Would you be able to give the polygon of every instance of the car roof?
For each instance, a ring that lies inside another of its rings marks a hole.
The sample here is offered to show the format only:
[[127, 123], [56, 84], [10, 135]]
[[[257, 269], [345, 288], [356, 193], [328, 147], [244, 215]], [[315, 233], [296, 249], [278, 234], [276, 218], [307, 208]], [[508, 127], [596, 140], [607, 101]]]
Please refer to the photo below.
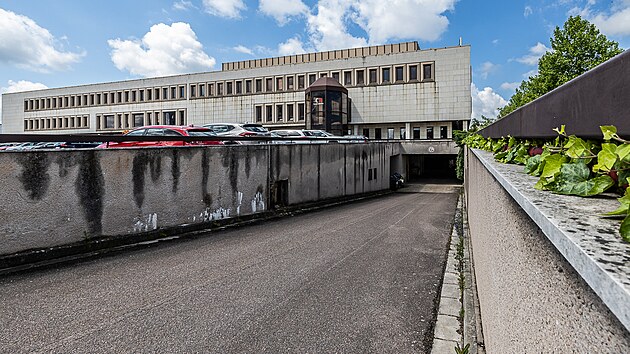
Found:
[[146, 126], [138, 127], [133, 129], [133, 130], [146, 129], [160, 129], [191, 130], [209, 130], [208, 128], [201, 126], [187, 125], [189, 126], [169, 125], [148, 125]]

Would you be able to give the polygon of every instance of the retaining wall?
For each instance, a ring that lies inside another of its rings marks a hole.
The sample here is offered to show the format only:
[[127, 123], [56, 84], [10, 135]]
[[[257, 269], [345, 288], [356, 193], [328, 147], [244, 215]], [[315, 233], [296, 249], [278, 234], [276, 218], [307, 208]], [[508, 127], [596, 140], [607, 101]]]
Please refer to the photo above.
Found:
[[497, 164], [490, 153], [469, 150], [466, 160], [465, 189], [473, 258], [486, 352], [490, 353], [550, 353], [569, 352], [592, 353], [626, 353], [630, 347], [630, 245], [622, 241], [617, 230], [620, 222], [600, 218], [601, 213], [615, 209], [616, 200], [562, 196], [532, 189], [537, 179], [522, 173], [523, 166]]
[[4, 201], [0, 213], [0, 256], [31, 250], [41, 250], [106, 237], [130, 236], [190, 225], [208, 225], [215, 220], [227, 219], [267, 212], [274, 200], [279, 181], [283, 181], [284, 204], [291, 205], [382, 190], [389, 188], [390, 156], [399, 154], [399, 145], [383, 144], [260, 145], [164, 148], [91, 150], [63, 150], [0, 153], [0, 200]]

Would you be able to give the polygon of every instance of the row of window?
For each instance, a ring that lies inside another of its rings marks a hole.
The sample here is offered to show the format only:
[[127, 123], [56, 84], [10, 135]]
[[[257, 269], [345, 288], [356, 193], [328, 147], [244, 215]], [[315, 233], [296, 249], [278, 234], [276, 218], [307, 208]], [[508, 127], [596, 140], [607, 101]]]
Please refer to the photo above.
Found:
[[368, 68], [364, 68], [303, 74], [201, 83], [190, 84], [187, 93], [187, 85], [176, 85], [161, 87], [134, 89], [84, 94], [63, 95], [52, 97], [29, 99], [24, 100], [24, 112], [43, 110], [88, 107], [106, 105], [138, 103], [215, 97], [247, 94], [274, 93], [289, 91], [301, 91], [321, 77], [329, 76], [334, 78], [347, 87], [358, 87], [368, 85], [382, 85], [397, 83], [432, 81], [434, 77], [434, 63], [416, 63]]
[[294, 102], [296, 103], [276, 104], [256, 105], [254, 108], [254, 115], [256, 123], [279, 123], [304, 122], [305, 118], [305, 104], [300, 102]]
[[[421, 127], [413, 127], [410, 136], [407, 136], [407, 132], [405, 127], [400, 127], [398, 137], [395, 137], [396, 129], [394, 128], [386, 128], [385, 137], [383, 137], [383, 128], [364, 128], [362, 132], [363, 135], [371, 139], [379, 140], [384, 139], [406, 139], [421, 140]], [[425, 127], [425, 134], [423, 138], [428, 140], [437, 139], [448, 139], [448, 126], [439, 126], [439, 136], [433, 126]], [[373, 130], [374, 134], [369, 134]]]
[[151, 111], [141, 112], [126, 112], [114, 113], [96, 114], [96, 130], [126, 130], [147, 125], [186, 125], [187, 118], [185, 109], [180, 110]]
[[73, 116], [51, 117], [27, 119], [24, 122], [24, 131], [50, 130], [79, 129], [85, 129], [89, 128], [89, 115], [82, 115], [80, 116]]

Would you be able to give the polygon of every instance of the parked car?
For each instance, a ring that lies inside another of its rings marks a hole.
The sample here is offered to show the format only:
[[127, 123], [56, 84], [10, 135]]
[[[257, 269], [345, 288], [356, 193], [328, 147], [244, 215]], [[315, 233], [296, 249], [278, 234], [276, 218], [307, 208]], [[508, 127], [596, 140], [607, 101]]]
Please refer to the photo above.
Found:
[[[125, 136], [188, 136], [211, 137], [218, 136], [211, 129], [197, 126], [185, 126], [163, 125], [154, 125], [137, 128], [126, 133]], [[214, 140], [216, 141], [196, 141], [192, 142], [178, 141], [134, 141], [101, 143], [97, 148], [117, 148], [140, 147], [175, 146], [200, 145], [223, 145], [222, 141]]]
[[34, 149], [37, 145], [42, 143], [34, 142], [23, 142], [25, 143], [20, 143], [6, 148], [5, 151], [21, 151], [30, 150]]
[[342, 138], [331, 133], [327, 132], [323, 130], [302, 130], [302, 131], [306, 136], [316, 138], [324, 138], [329, 137], [338, 138]]
[[251, 137], [270, 137], [271, 135], [269, 131], [260, 124], [250, 123], [210, 123], [202, 126], [210, 129], [215, 132], [218, 136]]
[[399, 173], [398, 172], [394, 172], [390, 177], [390, 189], [392, 190], [396, 190], [400, 188], [404, 187], [404, 180], [403, 176]]
[[346, 143], [367, 143], [369, 139], [366, 136], [362, 135], [347, 135], [342, 137], [344, 139], [339, 142]]

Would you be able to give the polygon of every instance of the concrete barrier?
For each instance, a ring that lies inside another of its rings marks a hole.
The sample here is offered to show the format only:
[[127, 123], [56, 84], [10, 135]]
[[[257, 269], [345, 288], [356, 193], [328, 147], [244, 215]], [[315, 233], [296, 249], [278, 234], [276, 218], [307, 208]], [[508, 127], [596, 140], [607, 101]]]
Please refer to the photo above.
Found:
[[557, 195], [532, 189], [536, 178], [524, 174], [521, 166], [496, 164], [491, 154], [483, 152], [468, 152], [466, 160], [465, 189], [473, 258], [486, 352], [491, 353], [546, 353], [569, 352], [592, 353], [625, 353], [630, 347], [630, 335], [628, 331], [630, 309], [629, 246], [613, 233], [619, 222], [602, 219], [599, 215], [608, 208], [614, 209], [615, 199], [599, 200]]
[[26, 252], [35, 253], [52, 248], [104, 238], [131, 237], [189, 225], [208, 226], [214, 221], [265, 213], [274, 205], [285, 206], [388, 189], [389, 183], [390, 157], [400, 153], [397, 144], [375, 144], [259, 145], [166, 148], [0, 152], [0, 200], [4, 201], [0, 213], [0, 256]]

